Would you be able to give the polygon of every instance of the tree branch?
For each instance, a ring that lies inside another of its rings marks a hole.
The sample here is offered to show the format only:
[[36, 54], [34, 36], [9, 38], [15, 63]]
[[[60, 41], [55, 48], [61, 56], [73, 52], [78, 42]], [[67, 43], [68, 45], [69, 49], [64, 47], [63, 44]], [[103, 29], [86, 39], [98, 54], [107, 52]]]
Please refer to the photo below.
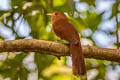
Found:
[[[19, 40], [12, 40], [4, 41], [0, 41], [0, 52], [35, 52], [39, 53], [44, 54], [44, 53], [57, 56], [70, 56], [69, 51], [69, 46], [59, 43], [50, 41], [41, 40], [37, 40], [33, 39], [33, 40], [26, 39], [23, 39]], [[83, 52], [86, 58], [91, 58], [105, 60], [111, 61], [120, 62], [120, 51], [116, 49], [111, 49], [99, 48], [91, 46], [82, 46]]]

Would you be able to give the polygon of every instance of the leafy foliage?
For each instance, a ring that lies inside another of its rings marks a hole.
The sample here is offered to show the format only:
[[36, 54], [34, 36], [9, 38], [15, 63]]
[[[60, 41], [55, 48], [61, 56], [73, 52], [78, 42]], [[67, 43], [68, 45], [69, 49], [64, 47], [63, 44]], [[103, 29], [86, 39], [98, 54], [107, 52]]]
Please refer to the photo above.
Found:
[[[14, 39], [26, 38], [38, 39], [54, 41], [58, 39], [55, 35], [51, 29], [51, 26], [50, 19], [46, 14], [49, 12], [58, 11], [65, 12], [67, 15], [69, 19], [76, 27], [81, 34], [82, 39], [86, 39], [89, 43], [92, 42], [94, 46], [98, 46], [99, 47], [101, 45], [96, 45], [97, 43], [98, 42], [94, 40], [94, 34], [98, 31], [100, 30], [99, 25], [104, 21], [103, 18], [104, 14], [105, 16], [105, 11], [98, 13], [96, 10], [97, 5], [95, 0], [10, 0], [10, 4], [9, 2], [10, 8], [7, 10], [3, 10], [5, 9], [0, 10], [0, 28], [4, 28], [6, 28], [3, 30], [7, 31], [6, 33], [1, 31], [0, 34], [0, 40], [11, 39], [13, 39], [12, 37], [14, 37]], [[41, 80], [41, 79], [46, 80], [68, 80], [72, 77], [71, 73], [72, 74], [71, 70], [68, 66], [67, 59], [68, 61], [67, 57], [59, 61], [54, 56], [50, 55], [40, 54], [38, 53], [34, 54], [34, 60], [32, 63], [36, 65], [35, 69], [34, 70], [32, 66], [32, 70], [25, 66], [24, 61], [24, 59], [31, 55], [22, 52], [20, 53], [15, 53], [14, 57], [10, 58], [9, 57], [9, 53], [6, 54], [8, 54], [6, 59], [0, 61], [0, 74], [5, 80], [5, 78], [9, 78], [12, 80], [27, 80], [29, 76], [27, 76], [31, 73], [36, 72], [38, 76], [37, 77]], [[110, 66], [114, 66], [114, 62], [112, 65], [107, 63], [107, 65], [106, 66], [105, 61], [95, 60], [94, 59], [94, 64], [92, 60], [86, 60], [86, 64], [88, 72], [95, 69], [98, 74], [92, 79], [95, 80], [100, 80], [98, 79], [104, 80], [106, 76], [107, 72], [107, 67]], [[109, 16], [108, 20], [109, 20], [113, 19], [116, 15], [116, 3], [113, 3], [111, 11], [113, 13]], [[83, 10], [76, 9], [80, 7], [76, 6], [77, 3], [84, 3], [85, 5], [81, 7], [83, 7], [87, 4], [87, 9]], [[86, 36], [82, 33], [89, 28], [90, 33], [86, 34], [89, 36]], [[109, 32], [104, 34], [108, 35], [115, 36], [114, 34], [110, 34], [109, 30], [103, 30], [103, 32]], [[30, 31], [29, 32], [25, 31], [26, 29]], [[116, 46], [115, 45], [115, 41], [112, 45]], [[45, 71], [48, 76], [45, 76]], [[115, 33], [115, 29], [114, 31], [111, 31], [111, 32]], [[24, 35], [27, 33], [29, 35]], [[1, 27], [1, 23], [3, 26]], [[45, 70], [48, 69], [48, 71]]]

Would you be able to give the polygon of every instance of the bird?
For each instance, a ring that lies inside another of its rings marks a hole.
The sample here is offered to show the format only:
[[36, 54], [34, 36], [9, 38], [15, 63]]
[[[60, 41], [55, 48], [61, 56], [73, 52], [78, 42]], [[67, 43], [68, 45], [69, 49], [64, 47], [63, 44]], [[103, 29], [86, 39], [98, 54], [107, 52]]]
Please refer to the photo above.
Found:
[[72, 59], [72, 71], [75, 76], [86, 75], [86, 71], [85, 64], [84, 56], [82, 52], [82, 46], [81, 46], [79, 33], [75, 27], [69, 20], [64, 13], [63, 13], [59, 11], [54, 11], [56, 12], [48, 13], [47, 15], [52, 17], [52, 28], [55, 34], [62, 39], [68, 41], [70, 45], [70, 52]]

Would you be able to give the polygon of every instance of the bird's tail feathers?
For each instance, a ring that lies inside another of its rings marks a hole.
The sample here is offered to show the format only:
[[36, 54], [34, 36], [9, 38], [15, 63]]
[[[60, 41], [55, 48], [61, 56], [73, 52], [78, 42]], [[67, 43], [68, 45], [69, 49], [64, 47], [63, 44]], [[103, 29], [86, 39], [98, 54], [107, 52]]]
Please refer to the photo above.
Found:
[[70, 52], [72, 56], [72, 68], [73, 74], [78, 76], [82, 75], [86, 75], [86, 71], [85, 66], [84, 56], [82, 52], [82, 48], [80, 43], [76, 44], [70, 44]]

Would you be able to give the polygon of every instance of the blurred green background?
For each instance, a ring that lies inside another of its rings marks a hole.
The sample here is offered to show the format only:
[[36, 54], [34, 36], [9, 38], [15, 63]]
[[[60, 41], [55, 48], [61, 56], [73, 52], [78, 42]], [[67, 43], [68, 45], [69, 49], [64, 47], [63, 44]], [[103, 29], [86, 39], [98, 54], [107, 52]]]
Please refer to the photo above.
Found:
[[[116, 14], [116, 0], [2, 0], [0, 3], [0, 41], [5, 40], [26, 39], [36, 39], [54, 41], [58, 40], [59, 38], [55, 36], [54, 32], [52, 30], [50, 16], [49, 18], [46, 14], [50, 12], [59, 11], [64, 12], [72, 23], [76, 26], [77, 30], [80, 32], [81, 42], [82, 45], [86, 45], [95, 46], [103, 48], [116, 48], [116, 37], [115, 33], [116, 29], [116, 22], [115, 18]], [[37, 53], [31, 52], [27, 54], [23, 52], [17, 52], [15, 53], [8, 52], [4, 53], [0, 53], [0, 80], [72, 80], [71, 62], [71, 58], [69, 57], [61, 57], [61, 60], [58, 60], [55, 56], [49, 55], [45, 55]], [[88, 80], [120, 80], [120, 66], [118, 63], [107, 61], [91, 59], [86, 59], [86, 65], [88, 77]], [[120, 22], [120, 8], [118, 17]]]

